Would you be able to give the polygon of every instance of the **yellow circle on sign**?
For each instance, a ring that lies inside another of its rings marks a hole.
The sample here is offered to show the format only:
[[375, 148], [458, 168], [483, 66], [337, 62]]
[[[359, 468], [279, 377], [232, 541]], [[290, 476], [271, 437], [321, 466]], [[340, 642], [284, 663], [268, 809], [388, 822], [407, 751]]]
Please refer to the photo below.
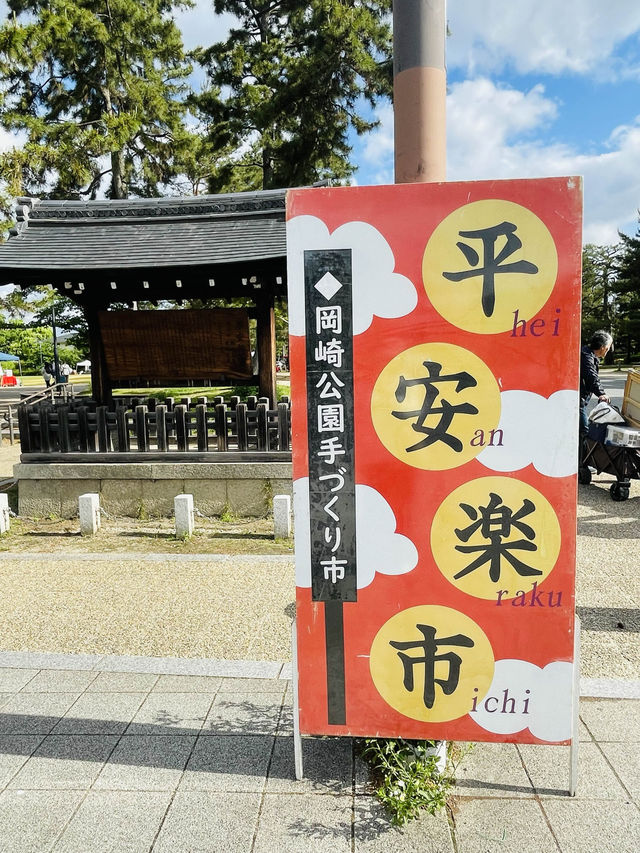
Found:
[[373, 681], [379, 693], [388, 704], [406, 717], [420, 721], [439, 722], [456, 719], [470, 712], [473, 698], [483, 699], [492, 683], [495, 661], [493, 651], [488, 639], [479, 626], [466, 615], [450, 608], [432, 605], [421, 605], [404, 610], [390, 618], [381, 628], [374, 639], [370, 654], [370, 670]]
[[507, 477], [487, 477], [470, 481], [460, 486], [445, 499], [436, 512], [431, 526], [431, 549], [439, 571], [455, 586], [463, 592], [478, 598], [500, 601], [530, 592], [534, 582], [541, 584], [554, 568], [561, 546], [561, 529], [554, 509], [543, 495], [527, 483]]
[[558, 267], [557, 251], [551, 234], [542, 221], [528, 209], [513, 202], [495, 199], [473, 202], [456, 209], [437, 226], [428, 241], [423, 258], [423, 281], [428, 296], [435, 309], [448, 321], [459, 328], [475, 333], [492, 334], [512, 329], [515, 319], [530, 321], [546, 302], [555, 284]]
[[474, 458], [482, 449], [482, 438], [497, 426], [500, 416], [500, 391], [495, 378], [485, 363], [473, 353], [460, 347], [444, 343], [419, 344], [400, 353], [385, 366], [375, 383], [371, 405], [372, 419], [377, 435], [388, 450], [400, 460], [416, 468], [431, 470], [444, 470], [462, 465]]

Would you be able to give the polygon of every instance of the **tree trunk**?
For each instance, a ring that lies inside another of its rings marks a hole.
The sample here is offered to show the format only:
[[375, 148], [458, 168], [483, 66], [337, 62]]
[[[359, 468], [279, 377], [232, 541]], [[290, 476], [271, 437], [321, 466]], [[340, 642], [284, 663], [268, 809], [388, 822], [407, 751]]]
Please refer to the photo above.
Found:
[[127, 193], [124, 181], [124, 151], [120, 150], [111, 153], [112, 176], [111, 189], [111, 197], [115, 199], [123, 199], [127, 198]]
[[271, 148], [265, 147], [262, 153], [263, 177], [263, 189], [265, 190], [275, 188], [272, 186], [273, 180], [273, 174]]

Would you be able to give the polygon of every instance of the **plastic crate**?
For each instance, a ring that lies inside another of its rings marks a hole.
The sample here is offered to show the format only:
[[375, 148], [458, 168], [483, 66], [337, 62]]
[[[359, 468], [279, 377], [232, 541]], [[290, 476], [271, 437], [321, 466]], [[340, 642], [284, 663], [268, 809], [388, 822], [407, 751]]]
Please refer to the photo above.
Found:
[[640, 428], [629, 427], [622, 425], [615, 424], [607, 426], [607, 441], [616, 445], [636, 448], [640, 448]]

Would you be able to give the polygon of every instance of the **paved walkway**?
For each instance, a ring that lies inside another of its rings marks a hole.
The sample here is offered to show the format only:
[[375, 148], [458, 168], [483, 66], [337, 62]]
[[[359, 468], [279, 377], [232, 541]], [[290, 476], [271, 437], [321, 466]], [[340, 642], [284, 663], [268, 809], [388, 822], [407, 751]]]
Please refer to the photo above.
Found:
[[[583, 627], [578, 797], [568, 798], [569, 748], [478, 743], [457, 768], [457, 787], [448, 812], [422, 817], [402, 830], [393, 829], [374, 795], [352, 739], [304, 738], [305, 780], [295, 782], [287, 637], [289, 589], [274, 607], [268, 660], [241, 646], [243, 659], [200, 659], [194, 645], [188, 658], [154, 657], [158, 625], [149, 628], [142, 601], [164, 601], [163, 585], [138, 584], [140, 600], [126, 596], [139, 654], [112, 655], [115, 621], [91, 619], [89, 602], [120, 587], [109, 583], [118, 573], [145, 577], [145, 567], [160, 559], [170, 575], [172, 559], [160, 556], [0, 553], [0, 622], [5, 650], [10, 632], [16, 648], [58, 648], [58, 653], [0, 651], [0, 853], [76, 852], [81, 853], [228, 853], [512, 853], [636, 853], [640, 848], [640, 723], [639, 609], [640, 481], [634, 481], [629, 502], [613, 504], [604, 483], [580, 488], [577, 601]], [[265, 605], [265, 567], [285, 584], [291, 582], [289, 558], [253, 560], [253, 572], [240, 573], [242, 559], [192, 555], [182, 561], [173, 599], [161, 614], [165, 633], [172, 637], [171, 618], [191, 612], [192, 588], [201, 596], [214, 596], [213, 573], [228, 570], [241, 585], [246, 600]], [[77, 633], [96, 653], [67, 654]], [[203, 636], [214, 637], [215, 620], [200, 626]], [[114, 613], [123, 611], [113, 597]]]
[[636, 699], [583, 699], [581, 703], [579, 784], [577, 798], [567, 797], [569, 748], [480, 744], [458, 766], [456, 795], [449, 812], [420, 818], [401, 830], [392, 827], [371, 791], [367, 773], [351, 739], [304, 738], [305, 780], [294, 780], [291, 692], [286, 670], [267, 663], [219, 663], [219, 675], [173, 674], [186, 671], [215, 672], [215, 661], [1, 653], [0, 662], [0, 852], [45, 851], [87, 853], [148, 853], [271, 853], [342, 853], [487, 853], [513, 851], [532, 853], [636, 853], [640, 836], [640, 693]]

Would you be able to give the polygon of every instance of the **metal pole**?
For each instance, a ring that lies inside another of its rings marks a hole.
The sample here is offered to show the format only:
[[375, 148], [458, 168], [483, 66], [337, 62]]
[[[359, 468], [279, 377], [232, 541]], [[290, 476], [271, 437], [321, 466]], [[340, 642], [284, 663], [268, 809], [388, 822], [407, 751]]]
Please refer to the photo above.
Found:
[[396, 0], [393, 4], [394, 102], [395, 183], [422, 182], [437, 182], [446, 180], [446, 80], [445, 57], [446, 23], [446, 0]]

